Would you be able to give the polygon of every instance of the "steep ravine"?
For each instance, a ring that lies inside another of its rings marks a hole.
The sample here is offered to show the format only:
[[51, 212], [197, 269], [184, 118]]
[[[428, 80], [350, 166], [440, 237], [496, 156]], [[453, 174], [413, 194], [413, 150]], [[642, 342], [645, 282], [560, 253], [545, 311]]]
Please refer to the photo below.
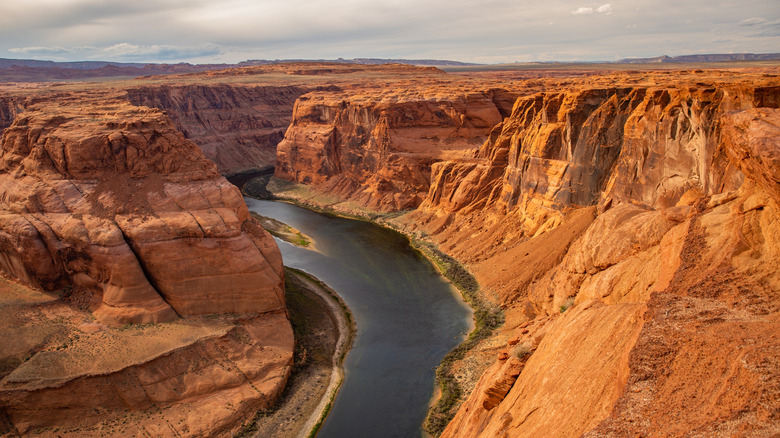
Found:
[[[399, 228], [431, 238], [445, 251], [468, 265], [481, 284], [483, 294], [505, 309], [506, 324], [480, 351], [498, 355], [445, 431], [444, 436], [524, 436], [705, 435], [770, 436], [778, 431], [776, 356], [779, 342], [766, 334], [777, 332], [780, 282], [773, 260], [778, 260], [777, 189], [780, 180], [777, 96], [780, 92], [776, 76], [745, 73], [691, 73], [647, 75], [647, 85], [621, 84], [625, 76], [591, 78], [516, 100], [511, 115], [495, 125], [483, 146], [446, 158], [446, 149], [425, 149], [428, 159], [404, 164], [403, 170], [430, 166], [430, 187], [416, 210], [392, 220]], [[404, 175], [385, 160], [390, 154], [380, 120], [345, 96], [342, 106], [319, 102], [298, 102], [291, 127], [279, 150], [279, 163], [288, 163], [276, 175], [312, 185], [315, 189], [384, 212], [416, 206], [407, 193], [418, 193], [425, 183], [406, 193], [398, 183], [375, 185], [373, 174]], [[336, 190], [333, 181], [347, 181], [348, 190]], [[467, 361], [455, 367], [457, 373], [467, 372]], [[299, 139], [310, 138], [305, 156]], [[324, 166], [319, 171], [309, 166], [316, 161]], [[424, 126], [428, 119], [417, 110]]]
[[732, 70], [617, 74], [576, 79], [544, 79], [494, 86], [444, 84], [440, 71], [422, 81], [368, 86], [355, 79], [351, 87], [311, 88], [244, 85], [143, 85], [118, 93], [61, 94], [0, 103], [0, 128], [4, 129], [0, 162], [0, 269], [13, 281], [0, 283], [0, 325], [9, 341], [0, 351], [0, 432], [48, 436], [161, 435], [197, 436], [226, 433], [277, 397], [289, 374], [294, 344], [282, 297], [281, 258], [273, 241], [250, 217], [239, 193], [219, 175], [264, 167], [277, 160], [276, 176], [308, 185], [323, 205], [352, 212], [359, 206], [404, 231], [430, 241], [468, 267], [478, 280], [485, 299], [504, 309], [505, 325], [452, 367], [455, 378], [470, 392], [442, 436], [773, 436], [779, 433], [780, 277], [775, 266], [780, 257], [780, 163], [780, 86], [777, 73]]

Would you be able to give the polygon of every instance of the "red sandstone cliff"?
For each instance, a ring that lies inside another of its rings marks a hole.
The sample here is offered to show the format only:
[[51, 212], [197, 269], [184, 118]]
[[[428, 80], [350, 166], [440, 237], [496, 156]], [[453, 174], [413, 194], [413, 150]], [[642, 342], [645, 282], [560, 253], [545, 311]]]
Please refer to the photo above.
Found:
[[[228, 430], [259, 407], [267, 406], [278, 396], [291, 370], [293, 340], [284, 302], [281, 256], [272, 238], [252, 220], [238, 190], [218, 174], [216, 167], [157, 110], [132, 106], [123, 101], [74, 95], [31, 104], [3, 134], [0, 166], [0, 268], [7, 275], [46, 293], [21, 288], [21, 299], [9, 291], [3, 292], [3, 334], [17, 341], [2, 349], [3, 366], [0, 384], [0, 408], [15, 432], [47, 434], [45, 427], [63, 427], [78, 435], [106, 435], [106, 423], [140, 415], [152, 418], [131, 421], [134, 427], [117, 435], [146, 434], [200, 436]], [[173, 322], [148, 328], [111, 329], [122, 324]], [[245, 314], [243, 318], [202, 319], [197, 314]]]
[[[296, 105], [292, 124], [279, 148], [277, 176], [312, 185], [320, 191], [381, 211], [420, 207], [392, 221], [399, 227], [429, 236], [441, 249], [470, 266], [486, 296], [504, 309], [506, 322], [498, 334], [471, 353], [473, 357], [499, 353], [446, 429], [444, 436], [726, 436], [772, 436], [780, 431], [777, 365], [780, 287], [776, 264], [778, 258], [778, 110], [780, 87], [775, 76], [743, 72], [672, 72], [642, 75], [597, 76], [575, 81], [548, 80], [545, 92], [519, 97], [510, 114], [488, 131], [484, 125], [491, 117], [476, 118], [468, 141], [457, 135], [457, 117], [439, 117], [430, 99], [315, 93], [303, 96]], [[487, 94], [458, 110], [466, 121], [473, 110], [489, 107]], [[467, 358], [455, 365], [456, 379], [464, 379], [477, 359]], [[479, 148], [468, 149], [480, 134], [488, 140]]]
[[275, 166], [276, 147], [290, 123], [294, 101], [307, 90], [297, 86], [262, 86], [209, 84], [210, 85], [181, 85], [143, 86], [127, 89], [128, 98], [134, 105], [141, 105], [164, 110], [182, 133], [200, 147], [207, 158], [216, 163], [219, 171], [224, 174], [232, 174]]
[[592, 89], [546, 93], [520, 100], [472, 161], [435, 164], [431, 191], [419, 211], [404, 219], [433, 234], [446, 250], [469, 262], [480, 284], [505, 309], [507, 322], [502, 333], [532, 354], [522, 359], [504, 358], [489, 368], [442, 436], [674, 436], [705, 435], [770, 436], [780, 429], [780, 413], [776, 407], [778, 368], [772, 365], [780, 344], [769, 335], [780, 330], [780, 279], [775, 266], [778, 254], [777, 157], [780, 153], [779, 110], [750, 108], [773, 101], [764, 97], [780, 90], [749, 85], [686, 86]]
[[[775, 264], [780, 259], [777, 193], [780, 111], [764, 109], [730, 113], [720, 120], [726, 132], [719, 147], [748, 178], [739, 189], [701, 198], [666, 209], [649, 209], [626, 204], [615, 206], [599, 216], [566, 253], [562, 261], [527, 288], [528, 299], [553, 318], [529, 318], [506, 333], [533, 352], [519, 373], [501, 360], [490, 368], [442, 436], [754, 436], [772, 436], [778, 432], [780, 416], [776, 402], [778, 394], [777, 340], [780, 280]], [[515, 380], [497, 397], [486, 390], [507, 379]], [[571, 306], [560, 315], [556, 305]]]
[[456, 87], [416, 87], [406, 83], [402, 89], [390, 90], [355, 89], [343, 91], [320, 91], [303, 95], [295, 104], [293, 119], [277, 152], [276, 177], [315, 186], [319, 190], [382, 211], [391, 211], [415, 208], [420, 204], [429, 188], [431, 165], [435, 162], [460, 156], [480, 144], [489, 131], [508, 111], [513, 95], [503, 90], [464, 91]]

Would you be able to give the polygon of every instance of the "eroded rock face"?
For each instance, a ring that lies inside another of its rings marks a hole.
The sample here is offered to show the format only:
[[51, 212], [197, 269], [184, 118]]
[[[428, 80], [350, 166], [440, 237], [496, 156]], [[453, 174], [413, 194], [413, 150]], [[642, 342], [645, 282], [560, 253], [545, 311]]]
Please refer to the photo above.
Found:
[[51, 291], [71, 284], [91, 290], [96, 295], [94, 313], [101, 322], [109, 324], [170, 321], [178, 316], [208, 313], [284, 311], [281, 273], [281, 257], [270, 236], [252, 225], [239, 191], [220, 176], [213, 164], [204, 159], [197, 147], [172, 128], [170, 121], [157, 110], [142, 109], [118, 102], [84, 107], [84, 103], [71, 106], [59, 102], [30, 107], [4, 133], [0, 190], [2, 194], [1, 235], [3, 255], [0, 266], [7, 273], [29, 284]]
[[719, 88], [685, 86], [671, 87], [586, 89], [569, 91], [552, 91], [517, 100], [511, 116], [495, 129], [490, 138], [471, 161], [453, 161], [434, 164], [431, 190], [421, 208], [440, 215], [460, 212], [465, 215], [475, 210], [491, 209], [507, 216], [517, 216], [529, 236], [561, 223], [560, 211], [572, 207], [600, 204], [603, 209], [613, 204], [629, 202], [651, 208], [674, 207], [686, 193], [709, 195], [733, 189], [740, 185], [742, 176], [718, 147], [720, 135], [719, 117], [732, 110], [753, 107], [755, 91], [743, 85]]
[[126, 91], [129, 99], [134, 105], [141, 105], [164, 110], [181, 132], [200, 147], [206, 157], [215, 163], [221, 174], [231, 174], [272, 167], [276, 159], [276, 146], [282, 139], [291, 119], [294, 101], [307, 90], [297, 86], [236, 86], [211, 84], [181, 86], [171, 85], [130, 88]]
[[[0, 285], [0, 329], [11, 341], [0, 348], [0, 432], [42, 436], [206, 436], [232, 433], [257, 410], [271, 405], [279, 396], [291, 371], [294, 339], [285, 308], [281, 255], [273, 239], [252, 220], [237, 188], [227, 182], [196, 145], [186, 139], [160, 110], [132, 106], [120, 98], [76, 96], [40, 101], [27, 107], [4, 132], [0, 160], [0, 269], [7, 275], [34, 288]], [[126, 323], [163, 323], [139, 326]]]
[[[691, 92], [690, 88], [645, 93], [639, 104], [624, 99], [629, 116], [611, 120], [624, 120], [623, 137], [610, 144], [608, 130], [595, 144], [621, 148], [603, 174], [582, 178], [565, 176], [578, 164], [563, 164], [553, 189], [546, 178], [530, 174], [535, 161], [550, 160], [531, 145], [550, 145], [549, 137], [526, 136], [529, 128], [535, 133], [560, 130], [561, 110], [551, 128], [533, 116], [504, 138], [519, 149], [508, 146], [504, 178], [483, 202], [427, 202], [422, 206], [448, 219], [448, 224], [435, 217], [430, 223], [440, 236], [456, 236], [464, 221], [515, 215], [527, 218], [533, 209], [582, 211], [577, 202], [601, 207], [598, 216], [584, 227], [567, 212], [553, 230], [539, 232], [539, 221], [518, 222], [517, 243], [498, 242], [505, 247], [472, 266], [480, 283], [498, 289], [493, 296], [505, 309], [507, 321], [503, 333], [535, 348], [507, 394], [498, 400], [488, 391], [474, 391], [442, 436], [481, 436], [687, 436], [694, 431], [706, 435], [770, 436], [778, 432], [777, 393], [778, 367], [772, 365], [780, 344], [768, 334], [780, 330], [776, 314], [780, 306], [780, 278], [773, 260], [778, 260], [777, 154], [780, 149], [779, 110], [767, 108], [740, 110], [772, 99], [753, 99], [758, 93], [749, 87]], [[508, 292], [513, 282], [504, 271], [512, 272], [510, 253], [539, 269], [541, 256], [556, 250], [554, 235], [569, 232], [573, 238], [558, 261], [534, 272], [537, 277]], [[485, 373], [476, 388], [501, 388], [510, 376], [497, 363]], [[439, 186], [440, 200], [456, 199], [457, 178]], [[512, 166], [525, 144], [531, 146], [522, 166]], [[535, 107], [520, 99], [512, 117], [528, 113], [516, 109]], [[473, 187], [483, 180], [474, 176], [460, 180]], [[584, 132], [596, 118], [589, 116], [581, 127]], [[585, 163], [597, 162], [604, 154], [597, 153]], [[485, 221], [480, 227], [495, 230], [497, 226]], [[690, 96], [699, 96], [692, 104], [684, 104]], [[486, 144], [500, 144], [498, 135]], [[660, 95], [664, 104], [652, 103]]]
[[430, 88], [418, 88], [404, 83], [404, 89], [396, 91], [364, 89], [310, 93], [301, 97], [296, 103], [291, 124], [278, 148], [276, 177], [315, 186], [320, 190], [380, 211], [391, 211], [415, 208], [421, 203], [429, 188], [431, 164], [444, 159], [458, 157], [477, 146], [507, 110], [508, 92], [501, 90], [464, 91], [446, 87], [438, 93]]
[[[470, 266], [487, 298], [504, 309], [505, 327], [469, 354], [493, 357], [507, 338], [527, 347], [531, 357], [513, 357], [511, 349], [501, 350], [494, 365], [488, 368], [443, 434], [447, 437], [595, 436], [712, 435], [773, 436], [778, 431], [777, 340], [768, 334], [777, 332], [780, 283], [776, 267], [778, 240], [778, 96], [777, 72], [698, 72], [627, 73], [568, 81], [548, 80], [544, 92], [518, 98], [510, 114], [482, 135], [488, 140], [478, 149], [459, 148], [457, 154], [429, 142], [428, 150], [441, 151], [425, 163], [430, 166], [429, 190], [416, 210], [392, 220], [398, 227], [430, 237], [444, 251]], [[381, 211], [413, 207], [419, 202], [406, 195], [425, 187], [421, 182], [409, 192], [392, 178], [412, 168], [407, 161], [384, 160], [407, 143], [392, 138], [415, 124], [391, 130], [397, 102], [377, 113], [378, 104], [345, 95], [312, 95], [299, 100], [291, 127], [279, 150], [280, 176]], [[434, 133], [429, 112], [406, 111]], [[481, 359], [467, 358], [457, 368], [462, 375]], [[415, 172], [403, 181], [424, 181], [426, 172]], [[396, 161], [406, 166], [388, 172]], [[409, 150], [399, 160], [413, 157]]]

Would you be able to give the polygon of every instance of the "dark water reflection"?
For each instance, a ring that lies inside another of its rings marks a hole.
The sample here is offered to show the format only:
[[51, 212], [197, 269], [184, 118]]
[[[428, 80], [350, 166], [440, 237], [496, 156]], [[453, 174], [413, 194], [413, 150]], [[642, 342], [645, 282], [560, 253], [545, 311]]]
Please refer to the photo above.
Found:
[[282, 202], [261, 201], [246, 198], [249, 209], [289, 224], [316, 240], [317, 252], [295, 247], [285, 242], [278, 241], [286, 265], [307, 271], [318, 277], [338, 292], [350, 307], [355, 317], [358, 330], [354, 345], [345, 362], [345, 381], [318, 436], [328, 438], [377, 437], [421, 437], [421, 425], [434, 388], [434, 369], [446, 353], [461, 341], [471, 327], [471, 313], [450, 285], [441, 277], [430, 263], [415, 252], [402, 235], [369, 223], [323, 215]]

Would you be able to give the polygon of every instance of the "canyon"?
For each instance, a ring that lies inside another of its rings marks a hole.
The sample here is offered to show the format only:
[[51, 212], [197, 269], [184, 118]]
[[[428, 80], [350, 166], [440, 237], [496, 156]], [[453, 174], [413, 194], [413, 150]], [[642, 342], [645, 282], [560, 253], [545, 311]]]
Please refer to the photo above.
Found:
[[343, 213], [369, 217], [429, 243], [467, 267], [479, 285], [481, 298], [503, 314], [504, 324], [450, 366], [462, 393], [441, 436], [772, 436], [780, 432], [778, 367], [780, 224], [780, 69], [773, 67], [724, 70], [493, 72], [448, 74], [434, 68], [293, 63], [92, 84], [0, 86], [0, 127], [3, 131], [0, 180], [0, 232], [4, 334], [15, 340], [2, 351], [0, 390], [0, 432], [12, 435], [216, 435], [234, 433], [245, 418], [276, 401], [290, 372], [294, 339], [285, 310], [281, 257], [272, 238], [251, 217], [238, 191], [221, 176], [274, 167], [278, 194]]
[[[504, 311], [505, 325], [453, 368], [455, 377], [473, 389], [441, 436], [689, 436], [771, 436], [778, 432], [776, 344], [779, 278], [776, 271], [778, 166], [778, 82], [776, 73], [683, 71], [599, 76], [570, 80], [545, 79], [542, 93], [518, 87], [512, 112], [494, 126], [483, 145], [458, 148], [459, 127], [482, 128], [466, 108], [459, 124], [445, 119], [437, 136], [449, 140], [439, 147], [429, 140], [423, 149], [428, 155], [415, 155], [399, 114], [410, 113], [403, 98], [387, 102], [385, 94], [359, 99], [317, 95], [299, 102], [290, 128], [279, 147], [276, 177], [314, 186], [302, 200], [349, 213], [385, 217], [385, 223], [436, 243], [442, 251], [469, 266], [486, 298]], [[479, 356], [490, 364], [476, 383], [468, 381]], [[417, 117], [426, 125], [428, 101], [418, 104]], [[409, 188], [409, 174], [425, 183]]]

